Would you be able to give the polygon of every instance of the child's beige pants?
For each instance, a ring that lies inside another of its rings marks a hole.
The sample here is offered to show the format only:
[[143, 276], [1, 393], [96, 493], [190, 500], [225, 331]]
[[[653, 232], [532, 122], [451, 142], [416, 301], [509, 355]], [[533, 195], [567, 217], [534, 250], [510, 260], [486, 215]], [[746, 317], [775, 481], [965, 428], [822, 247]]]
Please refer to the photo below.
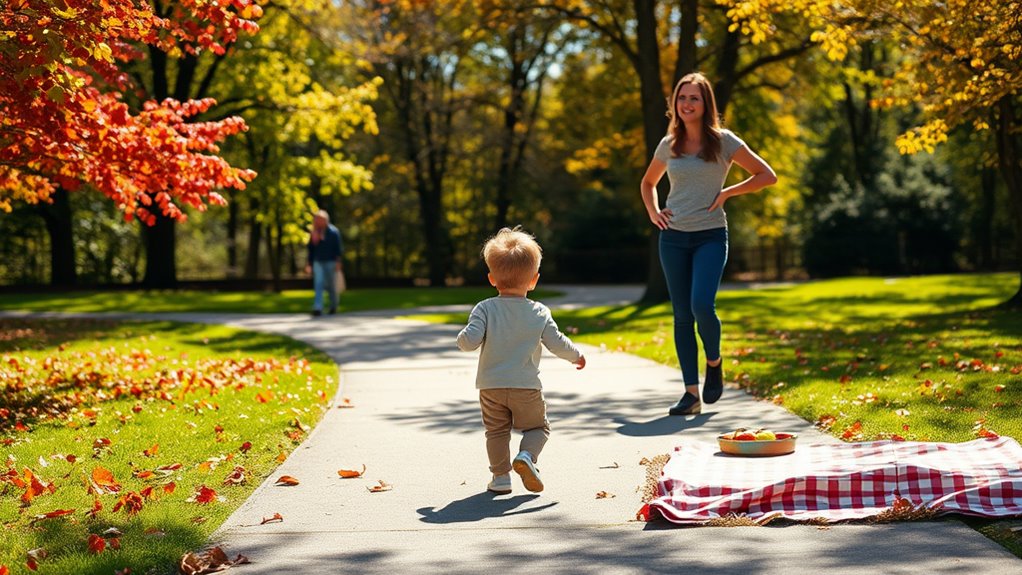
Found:
[[519, 450], [530, 452], [535, 463], [548, 438], [550, 429], [546, 416], [546, 404], [540, 389], [499, 388], [497, 389], [483, 389], [479, 391], [481, 412], [486, 438], [486, 446], [491, 472], [495, 475], [509, 473], [512, 469], [509, 443], [512, 429], [521, 430], [523, 434]]

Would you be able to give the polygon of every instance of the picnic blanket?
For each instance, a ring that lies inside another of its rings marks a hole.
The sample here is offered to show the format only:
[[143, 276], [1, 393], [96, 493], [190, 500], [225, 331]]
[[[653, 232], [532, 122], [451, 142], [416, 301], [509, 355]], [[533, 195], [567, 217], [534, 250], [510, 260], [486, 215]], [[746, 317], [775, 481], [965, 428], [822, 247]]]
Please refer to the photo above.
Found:
[[997, 437], [955, 444], [899, 441], [799, 445], [793, 454], [760, 458], [730, 456], [719, 451], [718, 444], [693, 441], [677, 445], [663, 469], [653, 499], [639, 512], [648, 518], [658, 513], [671, 522], [697, 525], [734, 514], [762, 523], [780, 517], [798, 521], [819, 520], [830, 522], [871, 517], [893, 509], [930, 511], [934, 515], [953, 513], [989, 517], [1022, 515], [1022, 448], [1013, 438]]

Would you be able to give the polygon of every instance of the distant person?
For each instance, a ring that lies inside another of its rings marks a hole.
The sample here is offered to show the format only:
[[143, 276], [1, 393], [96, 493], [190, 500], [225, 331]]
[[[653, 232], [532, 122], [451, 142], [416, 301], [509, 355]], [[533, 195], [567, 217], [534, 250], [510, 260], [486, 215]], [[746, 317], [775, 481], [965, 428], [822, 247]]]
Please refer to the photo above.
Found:
[[[468, 323], [457, 336], [457, 344], [462, 351], [472, 351], [481, 347], [476, 380], [492, 478], [486, 489], [503, 495], [512, 492], [510, 473], [512, 469], [519, 474], [526, 489], [532, 492], [542, 491], [544, 486], [535, 464], [549, 436], [550, 431], [538, 368], [542, 345], [559, 357], [571, 362], [582, 370], [586, 363], [583, 353], [559, 329], [546, 305], [526, 298], [527, 293], [535, 288], [539, 278], [541, 249], [532, 236], [517, 229], [503, 228], [485, 243], [482, 254], [489, 271], [488, 280], [500, 294], [477, 304], [471, 312]], [[512, 429], [522, 430], [523, 435], [517, 456], [511, 461], [509, 444]]]
[[[705, 76], [695, 72], [678, 80], [668, 106], [670, 121], [667, 135], [660, 142], [641, 182], [641, 195], [651, 222], [660, 230], [659, 253], [673, 308], [675, 343], [686, 391], [679, 401], [668, 410], [670, 415], [699, 414], [703, 403], [712, 404], [722, 396], [721, 323], [716, 313], [715, 301], [728, 253], [728, 234], [724, 203], [732, 197], [757, 191], [776, 182], [777, 178], [770, 166], [733, 133], [720, 125], [712, 86]], [[699, 392], [698, 352], [694, 326], [698, 328], [707, 362], [701, 400]], [[727, 188], [722, 188], [733, 161], [752, 175], [748, 179]], [[659, 209], [657, 186], [665, 171], [671, 183], [665, 209]]]
[[343, 252], [343, 245], [339, 231], [334, 225], [330, 224], [329, 215], [325, 210], [320, 210], [314, 214], [313, 223], [308, 244], [308, 263], [305, 269], [306, 273], [313, 273], [314, 297], [312, 316], [321, 316], [323, 312], [324, 296], [324, 290], [329, 294], [329, 314], [336, 314], [338, 302], [337, 276], [343, 272], [342, 256]]

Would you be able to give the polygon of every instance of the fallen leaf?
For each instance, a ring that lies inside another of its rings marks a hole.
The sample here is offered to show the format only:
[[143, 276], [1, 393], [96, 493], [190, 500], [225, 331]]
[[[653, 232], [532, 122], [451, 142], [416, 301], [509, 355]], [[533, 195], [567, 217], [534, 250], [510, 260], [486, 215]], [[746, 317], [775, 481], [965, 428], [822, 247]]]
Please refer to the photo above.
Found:
[[60, 517], [73, 514], [75, 510], [73, 509], [59, 509], [43, 514], [35, 515], [31, 523], [32, 525], [38, 521]]
[[145, 529], [143, 533], [147, 536], [158, 537], [163, 537], [167, 534], [162, 530], [155, 527], [150, 527]]
[[387, 483], [382, 480], [378, 480], [377, 485], [369, 486], [367, 488], [370, 492], [375, 493], [392, 490], [393, 486]]
[[143, 496], [140, 493], [132, 492], [127, 493], [121, 497], [115, 505], [112, 510], [115, 513], [123, 507], [125, 509], [125, 513], [130, 517], [138, 513], [142, 508], [144, 504]]
[[612, 465], [602, 466], [598, 467], [601, 469], [615, 469], [619, 468], [619, 464], [617, 462], [613, 462], [613, 464]]
[[103, 508], [102, 504], [97, 496], [94, 500], [93, 506], [91, 510], [86, 512], [86, 516], [93, 517], [91, 518], [96, 518], [98, 512], [102, 510]]
[[159, 446], [158, 444], [153, 444], [151, 447], [143, 451], [143, 454], [147, 457], [152, 457], [158, 452]]
[[245, 475], [246, 471], [244, 467], [240, 466], [236, 466], [232, 472], [224, 479], [223, 484], [226, 485], [242, 485], [247, 480]]
[[217, 546], [200, 554], [186, 553], [182, 558], [179, 564], [179, 570], [182, 575], [203, 575], [223, 571], [232, 566], [250, 562], [245, 556], [239, 554], [236, 559], [230, 560], [221, 547]]
[[199, 485], [193, 494], [187, 501], [202, 504], [208, 504], [216, 500], [217, 496], [216, 491], [204, 485]]
[[0, 575], [9, 575], [9, 568], [5, 565], [0, 565]]
[[349, 398], [345, 397], [338, 403], [337, 408], [352, 408], [355, 406], [354, 405]]
[[190, 519], [190, 521], [194, 524], [200, 524], [205, 523], [208, 519], [207, 517], [201, 516], [195, 516]]
[[276, 522], [282, 522], [283, 518], [280, 513], [274, 513], [274, 515], [270, 517], [263, 517], [260, 525]]
[[600, 491], [596, 493], [596, 499], [604, 499], [617, 497], [615, 495], [605, 491]]
[[92, 480], [93, 488], [101, 494], [107, 494], [116, 493], [120, 491], [122, 487], [115, 479], [112, 472], [102, 467], [95, 467], [92, 472]]
[[367, 468], [364, 463], [361, 471], [342, 469], [337, 472], [341, 478], [354, 478], [361, 477], [365, 472]]
[[252, 446], [251, 442], [246, 441], [240, 446], [239, 450], [243, 453], [247, 453], [252, 447]]
[[27, 564], [30, 569], [34, 571], [38, 569], [38, 562], [43, 561], [49, 555], [45, 548], [35, 548], [27, 552]]
[[278, 486], [297, 486], [300, 482], [296, 478], [287, 475], [283, 475], [277, 479], [275, 485]]
[[106, 547], [106, 540], [100, 536], [94, 534], [90, 534], [88, 538], [88, 548], [91, 553], [96, 554], [103, 552]]

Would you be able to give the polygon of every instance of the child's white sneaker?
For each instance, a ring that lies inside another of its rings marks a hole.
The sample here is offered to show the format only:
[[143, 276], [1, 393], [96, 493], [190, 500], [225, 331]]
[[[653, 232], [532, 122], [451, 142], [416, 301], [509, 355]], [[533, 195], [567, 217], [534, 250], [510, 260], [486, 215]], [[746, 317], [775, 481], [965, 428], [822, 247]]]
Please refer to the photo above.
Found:
[[509, 473], [498, 475], [494, 475], [487, 487], [488, 491], [498, 494], [508, 494], [512, 492], [512, 485], [510, 475]]
[[526, 489], [532, 492], [540, 492], [544, 489], [544, 485], [534, 464], [530, 453], [526, 451], [521, 451], [514, 459], [512, 463], [513, 470], [519, 474]]

